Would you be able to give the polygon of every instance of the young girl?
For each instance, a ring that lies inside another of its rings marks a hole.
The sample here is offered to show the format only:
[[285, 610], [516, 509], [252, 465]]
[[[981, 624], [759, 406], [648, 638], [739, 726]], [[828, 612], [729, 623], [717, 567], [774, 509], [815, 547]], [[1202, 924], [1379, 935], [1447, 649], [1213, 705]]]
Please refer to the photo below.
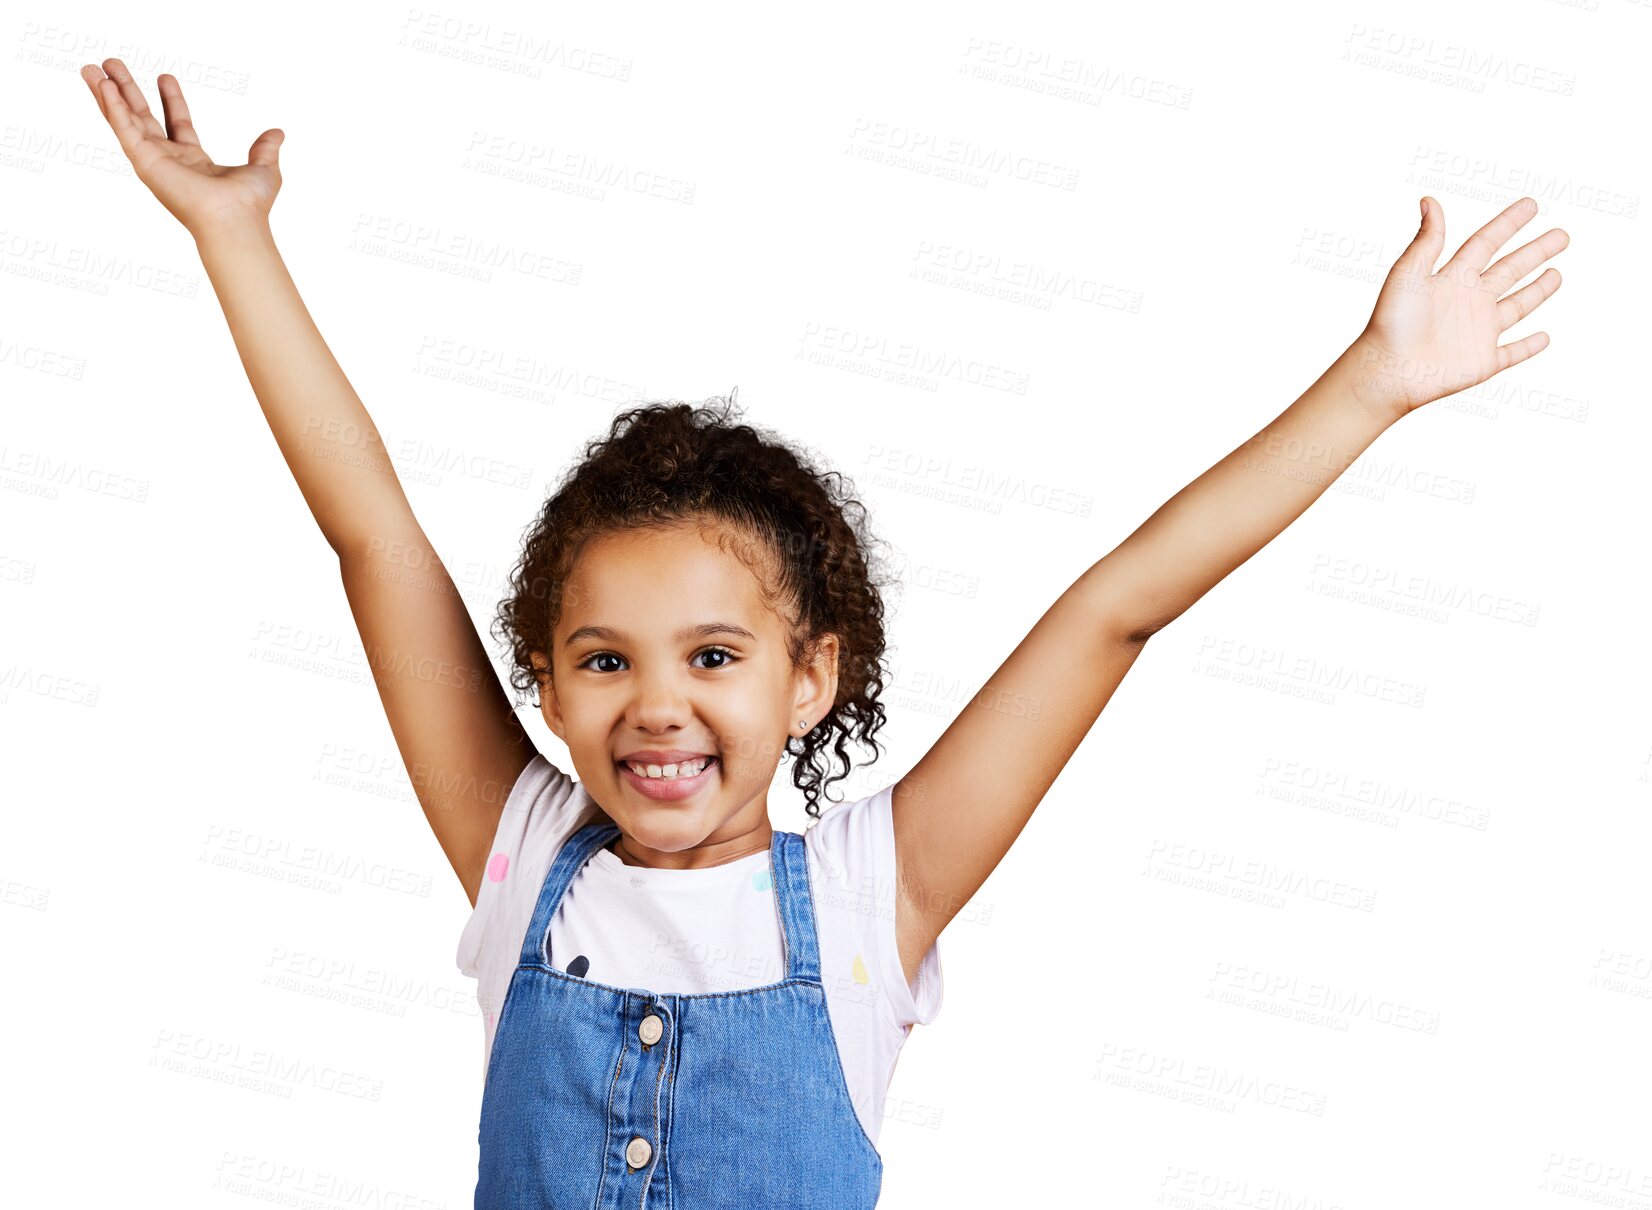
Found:
[[[240, 167], [215, 166], [200, 146], [176, 78], [159, 76], [165, 128], [118, 58], [81, 72], [141, 180], [193, 235], [272, 433], [332, 549], [402, 757], [425, 814], [474, 907], [460, 944], [460, 967], [477, 978], [486, 1024], [477, 1206], [871, 1207], [883, 1170], [875, 1144], [885, 1089], [910, 1025], [933, 1020], [942, 995], [937, 939], [1002, 858], [1150, 638], [1298, 517], [1387, 427], [1425, 403], [1476, 384], [1547, 347], [1543, 332], [1499, 346], [1498, 337], [1559, 287], [1555, 269], [1514, 287], [1569, 242], [1558, 228], [1492, 260], [1538, 208], [1524, 197], [1493, 218], [1435, 272], [1445, 237], [1440, 204], [1424, 197], [1420, 230], [1388, 275], [1366, 328], [1295, 403], [1173, 498], [1065, 590], [916, 767], [880, 792], [822, 813], [822, 791], [848, 771], [847, 740], [871, 745], [882, 723], [884, 628], [863, 514], [840, 480], [720, 407], [650, 406], [626, 411], [570, 472], [533, 525], [498, 619], [512, 646], [514, 688], [537, 687], [543, 719], [567, 745], [578, 781], [536, 753], [444, 568], [414, 517], [372, 422], [307, 314], [270, 235], [282, 131], [265, 131]], [[804, 836], [771, 828], [765, 796], [784, 753], [816, 823]]]

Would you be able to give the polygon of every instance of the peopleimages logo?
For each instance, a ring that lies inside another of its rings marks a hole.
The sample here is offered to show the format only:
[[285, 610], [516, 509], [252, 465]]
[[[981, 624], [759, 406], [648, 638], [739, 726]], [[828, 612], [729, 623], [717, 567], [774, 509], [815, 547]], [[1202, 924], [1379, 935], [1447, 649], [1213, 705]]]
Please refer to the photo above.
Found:
[[863, 117], [857, 118], [850, 134], [851, 142], [913, 157], [917, 161], [945, 165], [964, 171], [1009, 178], [1071, 191], [1077, 188], [1078, 169], [1008, 149], [983, 145], [964, 138], [947, 138], [936, 133]]

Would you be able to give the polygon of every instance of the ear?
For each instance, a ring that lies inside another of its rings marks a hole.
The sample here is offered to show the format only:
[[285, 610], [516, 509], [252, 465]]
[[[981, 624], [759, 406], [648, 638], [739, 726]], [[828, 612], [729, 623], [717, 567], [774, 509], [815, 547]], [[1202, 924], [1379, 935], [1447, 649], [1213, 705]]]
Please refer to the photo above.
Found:
[[566, 744], [567, 736], [566, 728], [558, 700], [553, 687], [542, 699], [543, 707], [543, 713], [549, 727], [555, 735]]
[[826, 633], [815, 640], [808, 663], [797, 677], [793, 721], [806, 721], [815, 725], [824, 718], [835, 703], [838, 683], [839, 637], [833, 633]]
[[530, 657], [538, 683], [541, 712], [552, 732], [566, 742], [565, 727], [548, 660], [542, 652], [532, 651]]

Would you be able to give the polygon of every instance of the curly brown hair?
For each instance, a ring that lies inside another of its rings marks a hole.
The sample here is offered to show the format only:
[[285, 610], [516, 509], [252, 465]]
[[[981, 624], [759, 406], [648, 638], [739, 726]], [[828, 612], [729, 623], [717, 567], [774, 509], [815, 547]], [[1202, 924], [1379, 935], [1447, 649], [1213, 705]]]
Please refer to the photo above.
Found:
[[[787, 736], [784, 751], [794, 757], [791, 780], [805, 794], [807, 814], [819, 818], [821, 792], [853, 767], [845, 745], [852, 739], [878, 752], [875, 735], [887, 720], [879, 698], [886, 677], [883, 591], [889, 581], [873, 572], [875, 539], [867, 526], [866, 511], [841, 473], [818, 470], [812, 460], [776, 435], [737, 420], [737, 388], [727, 397], [715, 397], [696, 407], [677, 401], [645, 404], [617, 414], [606, 437], [592, 440], [530, 526], [494, 624], [496, 638], [501, 630], [512, 649], [511, 685], [525, 692], [539, 683], [530, 653], [548, 651], [559, 617], [567, 577], [584, 545], [603, 532], [696, 520], [722, 523], [754, 544], [767, 566], [753, 568], [788, 629], [788, 656], [794, 669], [802, 669], [821, 634], [839, 636], [836, 700], [827, 715], [804, 737]], [[842, 772], [828, 773], [828, 758], [841, 762]]]

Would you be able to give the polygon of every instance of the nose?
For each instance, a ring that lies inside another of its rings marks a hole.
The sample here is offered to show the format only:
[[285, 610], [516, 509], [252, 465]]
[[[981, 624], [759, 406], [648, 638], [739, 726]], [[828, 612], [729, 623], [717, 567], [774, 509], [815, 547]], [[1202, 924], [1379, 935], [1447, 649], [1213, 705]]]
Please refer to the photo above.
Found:
[[692, 705], [679, 682], [668, 672], [659, 672], [638, 677], [635, 682], [636, 690], [629, 703], [626, 714], [627, 724], [638, 731], [660, 733], [688, 724], [692, 719]]

